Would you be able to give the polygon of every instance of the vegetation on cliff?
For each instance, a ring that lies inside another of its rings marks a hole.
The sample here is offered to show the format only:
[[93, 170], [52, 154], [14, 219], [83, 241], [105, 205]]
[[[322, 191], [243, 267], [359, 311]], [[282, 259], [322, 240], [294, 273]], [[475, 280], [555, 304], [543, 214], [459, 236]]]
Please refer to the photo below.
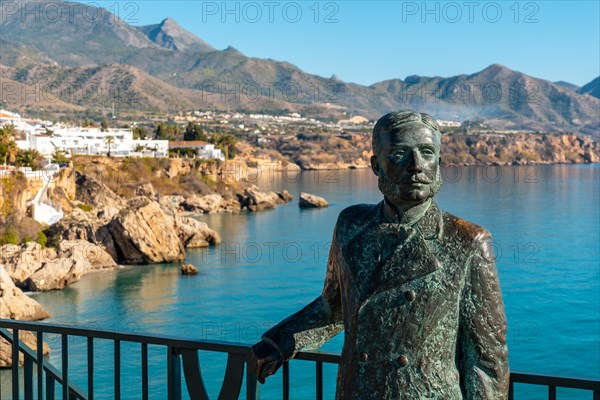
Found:
[[178, 195], [185, 196], [210, 194], [215, 193], [232, 195], [241, 189], [240, 185], [233, 180], [222, 179], [222, 163], [217, 160], [166, 158], [117, 158], [109, 159], [104, 157], [90, 156], [78, 156], [73, 158], [75, 169], [80, 173], [91, 177], [105, 184], [117, 195], [126, 198], [133, 197], [140, 185], [150, 183], [159, 195]]

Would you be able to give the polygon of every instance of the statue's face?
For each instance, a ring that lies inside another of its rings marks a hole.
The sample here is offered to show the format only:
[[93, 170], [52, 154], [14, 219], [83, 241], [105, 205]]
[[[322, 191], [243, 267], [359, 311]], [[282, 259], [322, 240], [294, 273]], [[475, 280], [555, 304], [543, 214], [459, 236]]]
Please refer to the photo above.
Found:
[[379, 178], [379, 188], [386, 197], [396, 205], [405, 208], [421, 203], [436, 193], [442, 183], [439, 175], [440, 145], [434, 132], [427, 127], [420, 124], [404, 127], [401, 131], [385, 134], [382, 138], [382, 147], [379, 154], [373, 156], [372, 163], [373, 170]]

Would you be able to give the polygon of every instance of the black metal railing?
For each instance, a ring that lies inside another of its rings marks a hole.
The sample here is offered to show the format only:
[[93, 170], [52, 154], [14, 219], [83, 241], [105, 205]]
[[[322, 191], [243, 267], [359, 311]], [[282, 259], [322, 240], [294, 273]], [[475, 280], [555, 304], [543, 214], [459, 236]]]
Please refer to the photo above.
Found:
[[[94, 400], [94, 356], [95, 340], [107, 340], [113, 342], [114, 354], [113, 360], [114, 380], [113, 387], [115, 400], [121, 400], [121, 344], [125, 342], [139, 344], [141, 349], [141, 385], [139, 391], [143, 400], [147, 400], [149, 396], [148, 346], [162, 346], [166, 349], [165, 359], [167, 367], [167, 391], [169, 400], [181, 400], [182, 364], [187, 391], [192, 399], [209, 400], [202, 376], [197, 351], [207, 351], [227, 354], [227, 364], [219, 399], [237, 399], [241, 392], [245, 371], [246, 377], [246, 399], [251, 400], [257, 399], [258, 389], [256, 380], [248, 368], [252, 350], [248, 345], [205, 340], [197, 341], [171, 337], [86, 329], [61, 325], [0, 319], [0, 335], [12, 344], [12, 359], [17, 361], [20, 353], [24, 355], [24, 398], [31, 399], [36, 386], [38, 399], [54, 399], [54, 389], [56, 384], [61, 385], [63, 399], [74, 400]], [[69, 337], [87, 337], [87, 391], [83, 391], [69, 380]], [[61, 336], [61, 372], [42, 358], [44, 334], [55, 334]], [[12, 399], [20, 399], [20, 370], [17, 362], [12, 363]], [[37, 352], [33, 351], [18, 338], [21, 331], [36, 332]], [[37, 384], [33, 382], [33, 364], [37, 365]]]
[[[141, 397], [145, 400], [149, 398], [148, 346], [162, 346], [166, 349], [167, 381], [168, 400], [178, 400], [182, 398], [182, 368], [186, 386], [190, 399], [209, 400], [199, 363], [198, 350], [227, 354], [227, 362], [224, 379], [218, 396], [219, 400], [239, 399], [245, 375], [246, 381], [246, 399], [255, 400], [259, 398], [259, 388], [256, 379], [250, 371], [251, 347], [245, 344], [204, 340], [199, 341], [170, 337], [87, 329], [60, 325], [0, 319], [0, 336], [11, 343], [12, 359], [18, 360], [20, 353], [25, 358], [22, 370], [17, 362], [12, 363], [12, 399], [33, 399], [36, 391], [38, 399], [54, 400], [56, 386], [61, 385], [62, 399], [75, 400], [94, 400], [94, 380], [95, 340], [105, 340], [113, 342], [114, 396], [117, 400], [121, 398], [121, 344], [126, 342], [140, 344]], [[590, 380], [528, 374], [511, 372], [509, 400], [514, 400], [514, 384], [540, 385], [548, 388], [548, 400], [556, 400], [557, 388], [588, 390], [591, 399], [600, 400], [600, 380]], [[87, 390], [81, 389], [69, 379], [69, 337], [86, 337]], [[323, 364], [339, 364], [341, 355], [322, 351], [299, 352], [294, 359], [314, 362], [316, 373], [316, 400], [323, 400]], [[61, 371], [43, 359], [43, 336], [49, 334], [59, 335], [61, 339]], [[290, 396], [290, 382], [289, 361], [282, 366], [282, 400], [288, 400]], [[32, 350], [19, 339], [22, 331], [35, 332], [37, 351]], [[23, 384], [20, 385], [20, 372], [23, 373]], [[19, 396], [22, 385], [23, 396]], [[38, 372], [34, 380], [34, 370]]]

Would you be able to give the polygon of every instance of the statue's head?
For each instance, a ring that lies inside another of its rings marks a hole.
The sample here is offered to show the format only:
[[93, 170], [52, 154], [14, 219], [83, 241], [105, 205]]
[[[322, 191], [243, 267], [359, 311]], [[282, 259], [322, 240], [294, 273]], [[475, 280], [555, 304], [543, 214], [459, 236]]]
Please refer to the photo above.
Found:
[[371, 159], [371, 165], [374, 172], [378, 177], [378, 185], [380, 190], [388, 200], [397, 207], [404, 210], [419, 204], [432, 197], [438, 192], [441, 186], [440, 159], [441, 133], [438, 125], [432, 117], [427, 114], [408, 111], [400, 111], [386, 114], [378, 120], [374, 128], [372, 139], [373, 155]]

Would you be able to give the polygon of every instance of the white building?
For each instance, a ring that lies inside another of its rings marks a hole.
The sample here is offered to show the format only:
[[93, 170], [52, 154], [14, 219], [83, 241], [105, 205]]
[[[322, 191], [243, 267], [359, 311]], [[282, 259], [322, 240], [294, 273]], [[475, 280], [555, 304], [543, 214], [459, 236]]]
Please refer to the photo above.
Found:
[[457, 121], [443, 120], [436, 120], [436, 121], [440, 127], [460, 127], [461, 125], [461, 123]]
[[207, 142], [201, 141], [169, 141], [169, 149], [195, 149], [197, 158], [210, 159], [217, 159], [224, 160], [225, 158], [221, 150], [215, 147], [215, 145]]
[[0, 127], [7, 124], [13, 124], [17, 130], [25, 133], [25, 140], [16, 140], [17, 146], [21, 149], [34, 149], [46, 156], [50, 156], [58, 150], [68, 155], [72, 154], [89, 155], [108, 155], [109, 151], [111, 156], [120, 157], [128, 156], [135, 157], [168, 157], [169, 147], [188, 148], [196, 148], [198, 158], [225, 159], [220, 149], [215, 149], [214, 144], [199, 141], [171, 142], [167, 140], [133, 139], [132, 129], [123, 128], [103, 130], [95, 127], [73, 127], [60, 124], [54, 125], [48, 121], [23, 120], [20, 115], [1, 109], [0, 114]]
[[109, 129], [103, 130], [99, 128], [85, 127], [60, 127], [52, 130], [52, 134], [40, 133], [29, 136], [30, 147], [45, 155], [50, 155], [59, 150], [69, 154], [98, 155], [109, 155], [118, 157], [129, 156], [147, 156], [164, 157], [168, 155], [168, 140], [134, 140], [132, 129]]
[[25, 150], [29, 148], [29, 136], [38, 133], [45, 131], [40, 121], [28, 120], [22, 119], [19, 113], [13, 113], [3, 109], [0, 109], [0, 127], [3, 127], [7, 125], [13, 125], [16, 131], [25, 133], [25, 140], [21, 140], [17, 137], [15, 141], [18, 147]]

